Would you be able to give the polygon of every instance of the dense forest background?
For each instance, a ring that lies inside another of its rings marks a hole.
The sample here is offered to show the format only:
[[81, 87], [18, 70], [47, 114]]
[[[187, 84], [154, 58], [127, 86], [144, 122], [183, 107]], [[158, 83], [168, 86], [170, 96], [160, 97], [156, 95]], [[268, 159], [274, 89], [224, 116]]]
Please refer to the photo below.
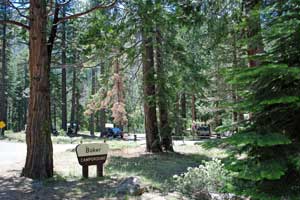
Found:
[[[299, 125], [300, 117], [300, 66], [300, 0], [247, 0], [167, 1], [161, 0], [133, 1], [119, 0], [112, 7], [90, 13], [77, 19], [63, 20], [57, 26], [57, 35], [53, 45], [50, 72], [50, 109], [51, 129], [57, 129], [62, 135], [67, 129], [68, 123], [78, 123], [81, 131], [89, 131], [92, 136], [104, 130], [104, 123], [111, 122], [130, 133], [145, 132], [147, 136], [147, 150], [153, 152], [172, 151], [171, 135], [182, 135], [189, 134], [188, 128], [196, 121], [208, 124], [212, 127], [213, 131], [222, 133], [228, 131], [235, 134], [224, 141], [232, 146], [232, 160], [228, 160], [228, 168], [236, 173], [236, 184], [230, 186], [228, 190], [262, 199], [288, 195], [299, 195], [300, 173]], [[8, 21], [18, 21], [26, 24], [26, 19], [24, 15], [28, 13], [28, 2], [22, 1], [10, 2], [3, 0], [1, 4], [1, 37], [0, 120], [6, 121], [8, 129], [18, 132], [26, 129], [30, 81], [28, 65], [29, 47], [29, 34], [23, 29], [14, 25]], [[58, 15], [62, 19], [72, 14], [109, 1], [86, 1], [54, 2], [63, 5]], [[50, 15], [46, 32], [50, 30], [54, 20]]]

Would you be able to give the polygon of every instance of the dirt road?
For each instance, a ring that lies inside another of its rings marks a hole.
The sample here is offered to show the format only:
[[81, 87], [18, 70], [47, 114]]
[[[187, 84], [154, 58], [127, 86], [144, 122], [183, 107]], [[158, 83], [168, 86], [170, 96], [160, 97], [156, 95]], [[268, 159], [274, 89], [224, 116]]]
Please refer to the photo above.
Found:
[[[5, 141], [0, 141], [0, 170], [1, 174], [9, 170], [14, 170], [12, 169], [20, 168], [20, 166], [24, 166], [24, 164], [26, 156], [26, 144], [24, 143], [9, 142]], [[55, 144], [54, 143], [53, 148], [54, 153], [64, 152], [68, 149], [70, 149], [75, 148], [76, 144]]]

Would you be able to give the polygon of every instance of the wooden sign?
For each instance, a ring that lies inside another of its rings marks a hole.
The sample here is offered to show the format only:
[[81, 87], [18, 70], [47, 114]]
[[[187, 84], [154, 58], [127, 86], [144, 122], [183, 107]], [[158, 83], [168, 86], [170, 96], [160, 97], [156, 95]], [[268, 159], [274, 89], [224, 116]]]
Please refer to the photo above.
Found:
[[97, 165], [97, 176], [99, 177], [103, 176], [103, 165], [105, 162], [107, 158], [107, 154], [109, 149], [108, 144], [102, 143], [89, 143], [87, 144], [80, 144], [76, 146], [76, 152], [79, 163], [82, 167], [83, 177], [88, 178], [88, 166], [91, 165]]

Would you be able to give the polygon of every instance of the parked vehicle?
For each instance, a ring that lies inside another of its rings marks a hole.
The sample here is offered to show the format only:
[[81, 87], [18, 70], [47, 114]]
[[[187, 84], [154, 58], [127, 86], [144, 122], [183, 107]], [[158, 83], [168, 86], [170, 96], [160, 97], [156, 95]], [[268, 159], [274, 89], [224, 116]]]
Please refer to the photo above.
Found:
[[52, 133], [54, 136], [58, 136], [59, 134], [59, 133], [56, 128], [52, 128]]
[[70, 123], [66, 124], [68, 125], [67, 135], [69, 136], [72, 136], [77, 135], [79, 129], [79, 125], [78, 124], [73, 122], [74, 123]]
[[105, 131], [101, 132], [100, 138], [101, 137], [106, 137], [110, 138], [108, 137], [119, 138], [123, 138], [123, 132], [121, 128], [116, 127], [115, 128], [113, 124], [105, 124]]
[[198, 126], [196, 130], [196, 134], [200, 137], [203, 137], [210, 138], [211, 134], [210, 126], [206, 126], [205, 125], [201, 126]]

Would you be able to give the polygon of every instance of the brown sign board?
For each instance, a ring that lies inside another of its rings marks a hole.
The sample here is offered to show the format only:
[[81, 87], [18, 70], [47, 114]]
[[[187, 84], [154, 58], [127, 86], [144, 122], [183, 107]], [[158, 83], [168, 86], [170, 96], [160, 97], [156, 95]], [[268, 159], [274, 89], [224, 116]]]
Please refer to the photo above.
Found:
[[103, 163], [106, 161], [107, 155], [109, 149], [108, 144], [102, 143], [89, 143], [85, 144], [80, 144], [76, 146], [76, 152], [78, 160], [80, 165], [95, 165], [102, 162]]
[[107, 154], [109, 149], [108, 144], [102, 143], [89, 143], [85, 144], [80, 144], [76, 146], [76, 152], [79, 163], [79, 164], [83, 166], [83, 175], [84, 177], [88, 177], [88, 166], [91, 165], [97, 165], [97, 175], [99, 176], [103, 176], [103, 165], [107, 158]]

